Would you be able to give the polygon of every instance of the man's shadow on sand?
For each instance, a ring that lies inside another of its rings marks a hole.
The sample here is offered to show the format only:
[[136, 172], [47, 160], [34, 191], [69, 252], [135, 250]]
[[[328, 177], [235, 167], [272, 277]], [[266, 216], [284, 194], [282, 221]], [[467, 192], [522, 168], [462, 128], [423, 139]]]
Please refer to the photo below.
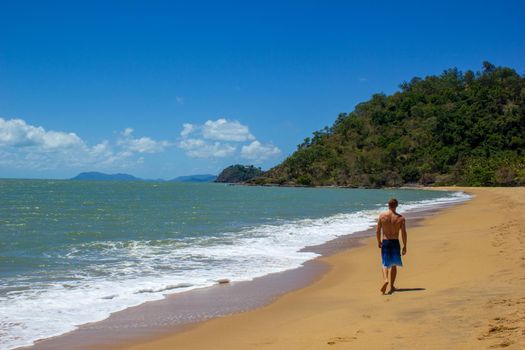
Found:
[[390, 292], [389, 294], [393, 294], [399, 292], [406, 292], [423, 291], [427, 289], [425, 288], [396, 288], [396, 289]]

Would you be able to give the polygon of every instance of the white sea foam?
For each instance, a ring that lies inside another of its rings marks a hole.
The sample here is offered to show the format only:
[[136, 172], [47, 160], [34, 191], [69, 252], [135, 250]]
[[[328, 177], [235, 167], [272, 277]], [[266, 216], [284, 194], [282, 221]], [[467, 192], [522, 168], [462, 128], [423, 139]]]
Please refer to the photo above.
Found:
[[[378, 205], [376, 210], [367, 210], [315, 219], [305, 219], [277, 224], [256, 226], [234, 233], [224, 233], [216, 237], [196, 238], [189, 240], [169, 240], [118, 242], [98, 242], [71, 247], [65, 256], [72, 259], [96, 259], [104, 263], [94, 265], [93, 270], [79, 271], [67, 282], [42, 284], [35, 288], [15, 290], [0, 298], [0, 349], [8, 349], [30, 345], [36, 340], [58, 335], [73, 330], [78, 325], [107, 318], [110, 313], [151, 300], [161, 299], [167, 293], [175, 293], [216, 284], [217, 280], [226, 278], [232, 281], [250, 280], [257, 277], [299, 267], [306, 261], [315, 258], [317, 254], [301, 250], [306, 247], [321, 244], [338, 237], [364, 230], [373, 225], [379, 211], [383, 207]], [[401, 205], [399, 209], [403, 212], [428, 208], [436, 205], [464, 201], [470, 197], [458, 191], [451, 196]]]

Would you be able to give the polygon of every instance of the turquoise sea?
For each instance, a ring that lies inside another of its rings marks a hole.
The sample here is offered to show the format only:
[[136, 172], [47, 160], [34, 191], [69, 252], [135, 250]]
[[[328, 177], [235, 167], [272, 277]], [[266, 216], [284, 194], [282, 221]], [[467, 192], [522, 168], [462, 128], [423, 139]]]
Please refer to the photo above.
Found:
[[231, 186], [220, 184], [206, 184], [151, 182], [123, 182], [52, 180], [0, 180], [0, 350], [31, 344], [36, 340], [64, 333], [81, 324], [104, 319], [112, 312], [178, 292], [213, 285], [218, 279], [227, 278], [233, 281], [248, 280], [271, 273], [295, 268], [317, 256], [313, 253], [300, 251], [304, 247], [323, 243], [342, 235], [348, 235], [367, 228], [374, 223], [378, 212], [385, 209], [385, 202], [392, 196], [399, 198], [401, 211], [466, 200], [467, 196], [461, 193], [418, 190], [373, 190], [326, 188], [290, 188]]

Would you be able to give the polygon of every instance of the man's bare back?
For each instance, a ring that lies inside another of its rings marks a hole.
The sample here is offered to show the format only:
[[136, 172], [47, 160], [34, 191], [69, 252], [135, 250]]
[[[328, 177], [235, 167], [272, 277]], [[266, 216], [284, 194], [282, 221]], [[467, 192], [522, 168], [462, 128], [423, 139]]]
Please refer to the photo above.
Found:
[[404, 225], [406, 219], [401, 215], [394, 211], [389, 210], [389, 211], [381, 213], [379, 217], [380, 225], [382, 230], [382, 234], [384, 239], [399, 239], [399, 232]]

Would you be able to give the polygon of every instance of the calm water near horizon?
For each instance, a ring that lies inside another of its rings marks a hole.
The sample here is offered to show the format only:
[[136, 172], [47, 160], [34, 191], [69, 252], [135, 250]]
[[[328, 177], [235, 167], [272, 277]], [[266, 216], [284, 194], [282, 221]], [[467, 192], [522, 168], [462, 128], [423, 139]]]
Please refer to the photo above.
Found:
[[402, 189], [366, 190], [358, 189], [251, 187], [208, 183], [204, 184], [156, 182], [124, 182], [49, 180], [0, 180], [0, 349], [8, 349], [31, 344], [35, 340], [68, 332], [80, 324], [105, 319], [110, 313], [150, 300], [161, 299], [163, 295], [213, 285], [218, 279], [227, 278], [233, 281], [249, 280], [266, 274], [292, 269], [317, 256], [311, 252], [300, 252], [304, 247], [323, 243], [342, 235], [351, 234], [368, 228], [390, 197], [395, 196], [401, 201], [400, 211], [465, 200], [469, 196], [456, 192], [449, 192]]

